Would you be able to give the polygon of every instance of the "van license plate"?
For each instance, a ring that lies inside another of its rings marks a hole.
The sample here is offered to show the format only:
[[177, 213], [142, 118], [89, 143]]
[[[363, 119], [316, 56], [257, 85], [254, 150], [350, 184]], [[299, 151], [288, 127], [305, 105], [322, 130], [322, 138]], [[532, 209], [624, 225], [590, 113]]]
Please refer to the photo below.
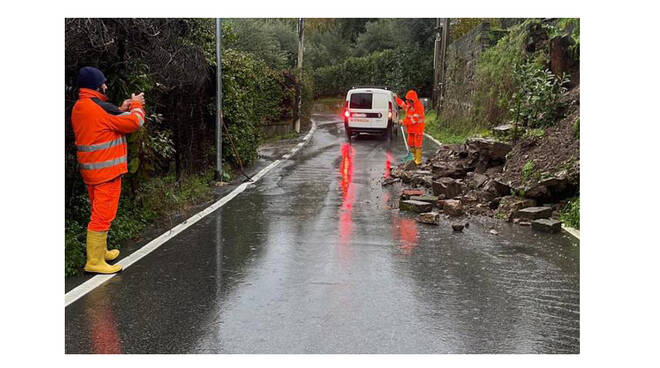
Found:
[[352, 118], [351, 120], [352, 122], [361, 123], [366, 123], [370, 121], [368, 119]]

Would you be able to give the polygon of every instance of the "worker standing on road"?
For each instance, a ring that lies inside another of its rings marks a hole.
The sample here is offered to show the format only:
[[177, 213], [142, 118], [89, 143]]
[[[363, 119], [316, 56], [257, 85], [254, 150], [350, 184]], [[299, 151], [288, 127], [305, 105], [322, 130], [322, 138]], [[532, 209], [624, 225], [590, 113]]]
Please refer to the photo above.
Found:
[[419, 100], [417, 94], [414, 90], [409, 90], [406, 94], [406, 101], [401, 100], [395, 93], [396, 103], [405, 110], [405, 117], [403, 123], [406, 128], [408, 137], [408, 144], [413, 155], [415, 163], [419, 166], [422, 162], [422, 147], [425, 124], [424, 120], [425, 116], [423, 104]]
[[116, 215], [121, 191], [121, 176], [127, 172], [127, 141], [125, 135], [139, 129], [144, 124], [145, 114], [143, 93], [126, 100], [118, 107], [108, 102], [105, 92], [107, 88], [105, 75], [99, 70], [93, 67], [83, 67], [78, 74], [79, 98], [72, 109], [72, 123], [77, 149], [77, 157], [82, 178], [87, 187], [91, 205], [91, 218], [88, 226], [86, 242], [86, 257], [85, 271], [106, 274], [121, 271], [122, 265], [110, 265], [105, 262], [118, 258], [119, 250], [107, 250], [107, 233]]

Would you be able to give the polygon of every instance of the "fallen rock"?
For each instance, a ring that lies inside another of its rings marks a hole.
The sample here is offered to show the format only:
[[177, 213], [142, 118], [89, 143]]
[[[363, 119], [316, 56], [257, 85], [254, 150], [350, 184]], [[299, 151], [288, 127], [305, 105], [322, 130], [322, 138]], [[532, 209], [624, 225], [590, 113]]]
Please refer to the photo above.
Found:
[[494, 229], [490, 229], [489, 232], [490, 234], [494, 235], [498, 235], [499, 233]]
[[552, 233], [558, 233], [561, 229], [561, 222], [553, 219], [538, 219], [531, 222], [532, 229], [538, 231]]
[[462, 216], [463, 214], [463, 208], [461, 203], [459, 200], [455, 200], [449, 199], [450, 200], [445, 200], [443, 206], [443, 210], [447, 215], [454, 216]]
[[419, 189], [406, 189], [402, 191], [401, 197], [405, 199], [408, 199], [413, 196], [422, 196], [426, 193], [423, 190]]
[[435, 212], [426, 212], [424, 213], [420, 213], [417, 217], [417, 221], [421, 223], [429, 224], [438, 225], [439, 219], [440, 218], [439, 213]]
[[467, 182], [468, 180], [469, 185], [475, 189], [477, 189], [483, 185], [488, 179], [488, 176], [474, 172], [470, 172], [467, 176], [468, 177]]
[[497, 179], [490, 179], [484, 186], [484, 190], [493, 194], [497, 196], [505, 196], [511, 193], [511, 189], [508, 185]]
[[512, 147], [510, 143], [499, 141], [493, 139], [479, 138], [469, 138], [466, 143], [469, 147], [473, 147], [479, 152], [480, 156], [485, 157], [491, 160], [498, 161], [504, 161], [509, 151], [511, 151]]
[[450, 177], [443, 177], [433, 182], [432, 188], [434, 195], [443, 195], [449, 199], [454, 198], [462, 194], [464, 190], [464, 186], [465, 185]]
[[467, 228], [468, 228], [470, 224], [468, 223], [470, 222], [465, 222], [464, 227]]
[[518, 224], [518, 225], [523, 226], [530, 226], [531, 224], [531, 222], [525, 221], [520, 221]]
[[518, 197], [516, 196], [508, 196], [501, 198], [498, 208], [498, 217], [506, 219], [508, 221], [513, 221], [513, 215], [519, 210], [524, 208], [536, 206], [536, 201], [532, 199]]
[[389, 177], [391, 178], [387, 178], [383, 181], [382, 186], [387, 186], [393, 184], [397, 182], [399, 182], [402, 180], [399, 178], [395, 178]]
[[459, 167], [445, 162], [435, 163], [432, 166], [432, 173], [434, 177], [448, 177], [456, 179], [464, 178], [467, 173], [467, 169], [463, 167]]
[[498, 137], [505, 137], [509, 136], [512, 132], [514, 128], [514, 125], [510, 123], [506, 123], [492, 128], [493, 135], [497, 136]]
[[434, 203], [438, 201], [438, 197], [436, 196], [428, 195], [424, 194], [426, 195], [416, 196], [412, 196], [408, 199], [413, 200], [425, 202]]
[[463, 224], [452, 224], [452, 229], [455, 231], [459, 232], [463, 230], [464, 226]]
[[552, 207], [526, 207], [528, 208], [523, 208], [519, 210], [515, 213], [515, 216], [522, 219], [533, 220], [545, 218], [549, 218], [552, 214]]
[[432, 203], [425, 202], [413, 200], [402, 200], [399, 206], [400, 210], [413, 212], [420, 213], [430, 212], [433, 206]]

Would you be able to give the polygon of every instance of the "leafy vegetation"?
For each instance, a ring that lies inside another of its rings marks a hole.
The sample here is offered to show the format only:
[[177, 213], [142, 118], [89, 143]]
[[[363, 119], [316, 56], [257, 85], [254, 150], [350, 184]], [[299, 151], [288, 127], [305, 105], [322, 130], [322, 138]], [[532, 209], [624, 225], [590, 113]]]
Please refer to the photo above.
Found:
[[316, 96], [324, 96], [343, 95], [352, 87], [358, 85], [381, 85], [388, 86], [394, 91], [402, 95], [409, 89], [416, 89], [422, 96], [430, 94], [433, 82], [428, 78], [432, 73], [432, 64], [427, 62], [430, 57], [427, 50], [415, 49], [390, 49], [371, 53], [362, 57], [350, 57], [343, 62], [335, 65], [320, 68], [315, 70], [313, 74]]
[[569, 81], [568, 76], [555, 77], [549, 69], [542, 69], [533, 63], [527, 63], [514, 66], [514, 78], [517, 89], [513, 94], [509, 109], [514, 116], [516, 122], [522, 122], [524, 126], [528, 126], [534, 128], [545, 127], [550, 125], [557, 121], [561, 114], [563, 105], [560, 98], [567, 91], [565, 86]]
[[534, 162], [530, 160], [524, 164], [524, 165], [522, 169], [521, 176], [523, 182], [526, 182], [533, 178], [537, 177], [538, 173]]
[[565, 224], [571, 227], [578, 229], [580, 228], [580, 201], [578, 196], [568, 201], [567, 205], [560, 211], [560, 220]]

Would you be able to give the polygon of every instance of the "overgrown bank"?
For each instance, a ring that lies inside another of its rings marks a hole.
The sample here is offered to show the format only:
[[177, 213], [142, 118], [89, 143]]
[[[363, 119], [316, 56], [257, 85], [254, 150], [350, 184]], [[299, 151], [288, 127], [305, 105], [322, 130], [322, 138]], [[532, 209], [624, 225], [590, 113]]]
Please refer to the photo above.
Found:
[[472, 73], [448, 73], [465, 84], [460, 92], [450, 93], [439, 113], [429, 112], [426, 121], [428, 133], [447, 144], [419, 170], [411, 167], [398, 167], [392, 174], [412, 186], [429, 188], [440, 197], [440, 201], [449, 200], [462, 208], [461, 213], [488, 215], [512, 221], [518, 219], [518, 212], [526, 207], [549, 206], [552, 217], [572, 226], [579, 228], [579, 33], [579, 21], [575, 19], [559, 19], [549, 20], [529, 19], [506, 30], [489, 29], [500, 38], [493, 46], [480, 53]]

